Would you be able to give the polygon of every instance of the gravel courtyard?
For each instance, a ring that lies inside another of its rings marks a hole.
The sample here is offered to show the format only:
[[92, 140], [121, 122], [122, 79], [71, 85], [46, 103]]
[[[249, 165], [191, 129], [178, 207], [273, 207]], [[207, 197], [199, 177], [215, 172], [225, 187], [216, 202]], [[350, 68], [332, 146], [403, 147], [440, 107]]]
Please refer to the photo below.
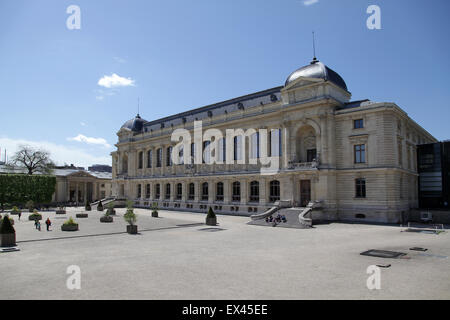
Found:
[[[0, 299], [450, 299], [450, 243], [449, 232], [434, 234], [403, 232], [404, 227], [333, 223], [306, 230], [255, 226], [247, 225], [248, 217], [218, 216], [219, 225], [215, 228], [202, 225], [205, 215], [161, 210], [158, 218], [151, 218], [150, 210], [136, 209], [140, 235], [125, 234], [124, 209], [117, 209], [118, 214], [112, 224], [99, 223], [101, 212], [91, 211], [88, 219], [75, 219], [80, 225], [80, 231], [73, 233], [60, 231], [60, 226], [64, 220], [83, 209], [69, 208], [65, 218], [55, 216], [53, 212], [43, 213], [42, 231], [35, 230], [33, 221], [28, 221], [28, 213], [23, 213], [21, 221], [14, 216], [19, 251], [0, 253], [0, 271], [3, 275], [0, 287]], [[368, 265], [391, 264], [389, 268], [381, 268], [381, 290], [369, 290], [366, 285]], [[81, 290], [70, 290], [66, 287], [67, 269], [72, 264], [81, 268]], [[359, 253], [371, 249], [391, 250], [407, 253], [403, 258], [392, 259], [363, 256]], [[53, 223], [52, 231], [46, 232], [44, 221], [49, 216]], [[411, 247], [428, 248], [426, 252], [410, 251]]]

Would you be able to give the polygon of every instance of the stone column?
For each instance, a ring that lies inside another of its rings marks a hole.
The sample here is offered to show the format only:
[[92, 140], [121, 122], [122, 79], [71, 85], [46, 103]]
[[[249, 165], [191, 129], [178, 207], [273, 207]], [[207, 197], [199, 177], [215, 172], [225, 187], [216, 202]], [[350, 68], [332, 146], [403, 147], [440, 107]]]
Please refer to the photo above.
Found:
[[259, 204], [262, 205], [266, 205], [267, 201], [267, 193], [268, 195], [267, 188], [267, 184], [265, 179], [261, 178], [259, 181]]
[[247, 180], [242, 180], [240, 181], [241, 197], [241, 202], [240, 200], [241, 205], [245, 205], [248, 201], [248, 184]]
[[208, 203], [211, 204], [215, 201], [215, 182], [213, 181], [208, 181]]
[[70, 200], [70, 184], [69, 180], [66, 180], [66, 197], [65, 202], [71, 201]]
[[170, 182], [171, 190], [170, 197], [170, 201], [173, 202], [175, 198], [176, 188], [176, 183], [172, 182]]
[[79, 195], [78, 197], [79, 191], [79, 184], [80, 183], [76, 182], [76, 195], [75, 199], [77, 207], [79, 204]]
[[187, 194], [188, 192], [187, 187], [187, 183], [188, 182], [184, 181], [180, 183], [182, 183], [182, 201], [185, 202], [186, 202], [188, 198]]
[[194, 200], [195, 202], [199, 202], [199, 199], [201, 199], [200, 192], [200, 185], [199, 181], [194, 181], [195, 195]]
[[224, 185], [224, 199], [223, 203], [225, 204], [229, 204], [231, 201], [231, 184], [230, 180], [227, 179], [223, 181]]

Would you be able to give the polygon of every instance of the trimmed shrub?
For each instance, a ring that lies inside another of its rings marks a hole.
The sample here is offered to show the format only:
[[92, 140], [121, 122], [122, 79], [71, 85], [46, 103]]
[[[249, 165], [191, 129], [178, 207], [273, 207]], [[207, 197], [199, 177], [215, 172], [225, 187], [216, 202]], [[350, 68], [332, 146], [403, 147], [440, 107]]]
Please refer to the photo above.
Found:
[[213, 207], [209, 207], [208, 213], [207, 214], [207, 218], [216, 218], [216, 216], [212, 208]]
[[62, 224], [67, 225], [76, 225], [78, 224], [74, 221], [72, 217], [71, 217]]
[[90, 205], [88, 201], [86, 201], [85, 207], [85, 211], [91, 211], [92, 210]]
[[97, 207], [97, 211], [103, 211], [104, 208], [101, 199], [100, 202], [99, 202]]

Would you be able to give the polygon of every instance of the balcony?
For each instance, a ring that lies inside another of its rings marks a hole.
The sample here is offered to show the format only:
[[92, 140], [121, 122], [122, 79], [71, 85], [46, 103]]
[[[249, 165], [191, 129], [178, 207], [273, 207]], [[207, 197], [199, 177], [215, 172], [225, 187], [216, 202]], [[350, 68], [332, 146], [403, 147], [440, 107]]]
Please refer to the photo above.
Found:
[[318, 168], [319, 164], [319, 162], [318, 161], [306, 162], [295, 162], [289, 161], [288, 165], [288, 169], [291, 170], [296, 170], [300, 171], [307, 170], [315, 170]]

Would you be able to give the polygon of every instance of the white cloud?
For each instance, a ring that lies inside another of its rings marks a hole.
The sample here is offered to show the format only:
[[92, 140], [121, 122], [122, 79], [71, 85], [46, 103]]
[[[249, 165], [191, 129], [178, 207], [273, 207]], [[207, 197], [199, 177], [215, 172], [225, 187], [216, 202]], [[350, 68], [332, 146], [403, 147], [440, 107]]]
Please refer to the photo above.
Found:
[[107, 76], [105, 75], [101, 78], [99, 79], [98, 84], [98, 85], [106, 88], [123, 87], [130, 86], [134, 86], [135, 80], [128, 78], [122, 77], [118, 75], [114, 72], [111, 76]]
[[82, 126], [86, 126], [88, 125], [84, 122], [80, 122], [80, 125]]
[[28, 145], [34, 148], [41, 148], [50, 152], [50, 157], [56, 164], [61, 165], [65, 163], [69, 164], [73, 164], [77, 166], [82, 166], [86, 168], [94, 164], [106, 164], [111, 165], [111, 157], [108, 150], [103, 149], [102, 155], [98, 156], [93, 155], [98, 149], [93, 152], [84, 149], [57, 144], [46, 141], [32, 141], [24, 139], [12, 139], [5, 137], [0, 137], [0, 147], [2, 151], [2, 160], [3, 158], [4, 150], [7, 149], [8, 158], [11, 159], [13, 155], [18, 149], [20, 145]]
[[319, 2], [319, 0], [304, 0], [303, 3], [305, 6], [309, 6], [315, 4]]
[[105, 139], [101, 138], [88, 137], [84, 135], [80, 134], [79, 134], [75, 137], [70, 137], [66, 139], [69, 141], [74, 141], [86, 143], [88, 144], [101, 145], [107, 148], [111, 147], [111, 145], [109, 145]]
[[119, 63], [126, 63], [126, 60], [122, 58], [118, 57], [113, 57], [114, 60]]

